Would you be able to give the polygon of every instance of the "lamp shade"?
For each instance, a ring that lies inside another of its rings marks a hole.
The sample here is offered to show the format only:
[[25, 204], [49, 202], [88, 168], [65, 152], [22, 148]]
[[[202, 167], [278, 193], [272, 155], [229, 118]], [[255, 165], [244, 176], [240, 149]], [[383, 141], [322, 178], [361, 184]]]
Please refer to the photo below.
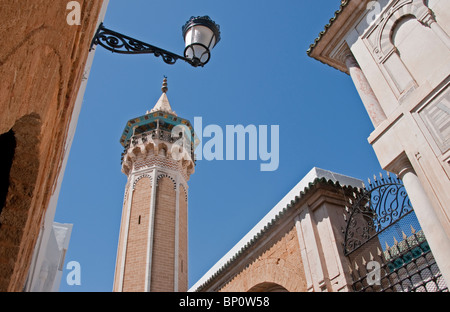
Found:
[[206, 15], [201, 17], [193, 17], [183, 26], [182, 30], [185, 43], [185, 47], [184, 56], [191, 61], [194, 66], [203, 66], [210, 60], [210, 52], [220, 40], [220, 27]]

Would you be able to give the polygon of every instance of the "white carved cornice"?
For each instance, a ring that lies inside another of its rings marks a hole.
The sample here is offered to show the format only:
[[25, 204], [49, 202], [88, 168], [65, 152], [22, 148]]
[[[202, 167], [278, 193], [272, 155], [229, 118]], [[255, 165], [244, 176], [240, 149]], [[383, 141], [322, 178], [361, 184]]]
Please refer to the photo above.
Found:
[[188, 181], [190, 174], [195, 172], [195, 162], [193, 159], [192, 147], [185, 143], [183, 148], [179, 141], [183, 138], [176, 138], [172, 137], [170, 132], [164, 131], [152, 131], [147, 133], [133, 136], [130, 145], [126, 147], [122, 157], [122, 172], [128, 175], [132, 172], [138, 170], [144, 166], [153, 165], [157, 164], [163, 168], [167, 167], [168, 169], [179, 170]]
[[415, 172], [410, 161], [405, 152], [401, 154], [390, 163], [386, 168], [387, 171], [395, 173], [401, 180], [405, 174], [409, 172], [411, 172], [415, 173]]

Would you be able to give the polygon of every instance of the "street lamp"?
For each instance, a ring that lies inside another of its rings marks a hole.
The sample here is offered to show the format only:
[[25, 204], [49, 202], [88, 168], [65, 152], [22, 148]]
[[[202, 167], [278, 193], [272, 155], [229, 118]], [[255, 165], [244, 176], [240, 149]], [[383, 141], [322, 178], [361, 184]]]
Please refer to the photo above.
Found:
[[186, 47], [185, 46], [184, 56], [189, 59], [195, 64], [199, 64], [200, 67], [204, 65], [210, 60], [210, 52], [220, 40], [220, 27], [206, 15], [202, 17], [192, 17], [182, 28], [183, 35]]
[[185, 61], [195, 67], [203, 67], [209, 60], [211, 51], [220, 40], [220, 26], [215, 23], [209, 16], [201, 16], [197, 17], [191, 17], [189, 21], [182, 27], [182, 32], [185, 42], [185, 47], [184, 56], [181, 56], [138, 40], [119, 33], [106, 28], [101, 23], [91, 43], [91, 50], [94, 45], [99, 45], [114, 53], [127, 54], [153, 54], [157, 57], [161, 56], [164, 62], [168, 64], [173, 64], [179, 59]]

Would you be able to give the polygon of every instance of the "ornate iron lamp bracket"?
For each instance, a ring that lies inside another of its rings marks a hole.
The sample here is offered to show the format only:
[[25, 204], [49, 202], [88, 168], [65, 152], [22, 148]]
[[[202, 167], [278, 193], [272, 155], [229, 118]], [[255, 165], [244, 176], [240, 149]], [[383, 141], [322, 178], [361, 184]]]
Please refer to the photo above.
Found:
[[171, 65], [175, 63], [179, 58], [195, 67], [202, 66], [184, 57], [165, 50], [149, 44], [130, 37], [111, 30], [104, 27], [102, 22], [101, 23], [92, 41], [90, 49], [91, 51], [95, 45], [99, 45], [114, 53], [127, 54], [152, 54], [156, 57], [161, 56], [164, 62]]

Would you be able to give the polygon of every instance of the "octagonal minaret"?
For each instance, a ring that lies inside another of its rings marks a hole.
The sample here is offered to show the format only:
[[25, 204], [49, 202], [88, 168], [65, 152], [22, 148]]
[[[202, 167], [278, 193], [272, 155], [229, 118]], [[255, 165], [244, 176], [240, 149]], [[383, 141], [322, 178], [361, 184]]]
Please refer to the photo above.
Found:
[[128, 121], [120, 141], [124, 149], [122, 156], [122, 172], [128, 176], [125, 192], [118, 246], [113, 290], [138, 292], [153, 291], [188, 291], [188, 243], [187, 239], [188, 219], [188, 181], [195, 168], [194, 151], [194, 131], [189, 121], [179, 117], [172, 109], [167, 97], [167, 79], [164, 78], [161, 96], [152, 110], [141, 116]]

